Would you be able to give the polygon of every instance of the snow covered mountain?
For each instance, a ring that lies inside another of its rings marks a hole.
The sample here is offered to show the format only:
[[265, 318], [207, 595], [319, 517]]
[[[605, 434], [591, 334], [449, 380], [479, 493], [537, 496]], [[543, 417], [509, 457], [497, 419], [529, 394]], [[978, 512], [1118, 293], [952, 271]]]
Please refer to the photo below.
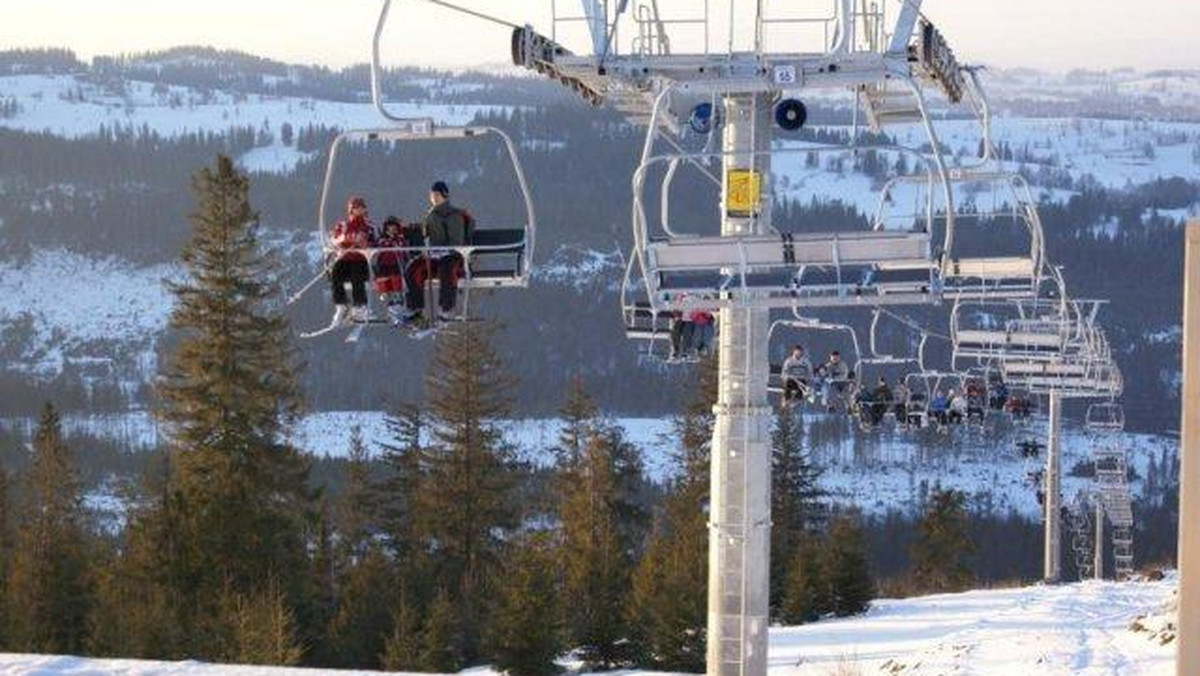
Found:
[[[1170, 623], [1162, 610], [1175, 590], [1174, 578], [1156, 582], [1090, 582], [1067, 585], [988, 590], [896, 600], [878, 600], [865, 616], [820, 622], [797, 627], [772, 627], [769, 637], [768, 676], [866, 675], [925, 676], [967, 673], [980, 676], [1000, 676], [1053, 674], [1143, 676], [1173, 676], [1175, 646], [1167, 633], [1147, 631], [1148, 627]], [[208, 664], [196, 662], [159, 662], [46, 655], [0, 654], [0, 673], [10, 676], [81, 676], [108, 672], [132, 676], [349, 676], [378, 672], [334, 671]], [[473, 676], [496, 676], [495, 670], [483, 666], [461, 672]], [[625, 676], [653, 676], [656, 672], [624, 671]]]
[[[332, 73], [201, 50], [175, 50], [164, 54], [50, 67], [0, 57], [0, 143], [28, 144], [43, 156], [48, 144], [66, 157], [30, 174], [0, 166], [0, 188], [13, 197], [0, 210], [0, 380], [33, 382], [40, 398], [48, 383], [70, 383], [89, 392], [100, 386], [122, 393], [126, 404], [145, 404], [139, 393], [156, 370], [158, 341], [165, 329], [171, 303], [162, 281], [177, 273], [173, 246], [128, 248], [110, 233], [89, 242], [88, 231], [66, 233], [64, 221], [97, 219], [118, 236], [133, 201], [173, 208], [162, 224], [168, 241], [178, 241], [186, 203], [185, 176], [172, 186], [131, 179], [92, 186], [70, 164], [71, 145], [105, 138], [104, 148], [142, 137], [151, 148], [197, 138], [220, 138], [268, 194], [263, 211], [266, 236], [284, 252], [288, 289], [296, 289], [313, 274], [318, 250], [310, 224], [328, 130], [379, 123], [366, 97], [365, 70]], [[1174, 225], [1200, 211], [1200, 74], [1188, 71], [1053, 74], [995, 70], [985, 72], [998, 114], [993, 136], [1008, 164], [1026, 175], [1051, 213], [1045, 218], [1068, 247], [1082, 234], [1110, 241], [1132, 227]], [[615, 319], [615, 295], [628, 238], [627, 181], [614, 181], [594, 214], [580, 212], [554, 188], [577, 153], [596, 154], [578, 129], [591, 126], [604, 139], [619, 122], [605, 112], [586, 111], [552, 83], [497, 74], [393, 72], [389, 84], [397, 111], [460, 124], [482, 115], [552, 111], [553, 122], [536, 119], [522, 136], [530, 174], [540, 173], [537, 199], [547, 231], [540, 239], [534, 302], [498, 300], [511, 327], [539, 327], [551, 320], [577, 327], [595, 320], [597, 330], [587, 332], [600, 354], [583, 355], [575, 332], [557, 331], [549, 348], [555, 373], [587, 359], [613, 389], [636, 360]], [[1179, 370], [1163, 357], [1179, 349], [1178, 323], [1170, 311], [1148, 316], [1141, 296], [1112, 305], [1125, 325], [1112, 332], [1115, 348], [1153, 366], [1132, 370], [1131, 387], [1150, 402], [1171, 391]], [[779, 145], [801, 150], [778, 161], [780, 195], [802, 203], [847, 205], [852, 218], [876, 209], [878, 177], [860, 167], [806, 166], [805, 140], [786, 140]], [[941, 141], [958, 157], [974, 154], [979, 136], [965, 120], [941, 121]], [[844, 99], [813, 102], [813, 132], [845, 133]], [[1124, 271], [1104, 275], [1075, 265], [1067, 268], [1068, 281], [1094, 274], [1078, 293], [1110, 296]], [[366, 401], [339, 396], [327, 382], [317, 382], [324, 408], [362, 408]], [[323, 321], [324, 305], [314, 302], [297, 309], [293, 318], [300, 326]], [[921, 132], [913, 125], [888, 130], [899, 140], [915, 142]], [[1147, 288], [1163, 309], [1174, 306], [1170, 298]], [[1155, 410], [1154, 430], [1173, 429]], [[591, 298], [603, 298], [599, 313], [588, 307]], [[1071, 253], [1051, 249], [1056, 261]], [[538, 401], [537, 414], [553, 407]], [[1132, 278], [1114, 289], [1127, 292]], [[308, 360], [320, 363], [327, 349]]]

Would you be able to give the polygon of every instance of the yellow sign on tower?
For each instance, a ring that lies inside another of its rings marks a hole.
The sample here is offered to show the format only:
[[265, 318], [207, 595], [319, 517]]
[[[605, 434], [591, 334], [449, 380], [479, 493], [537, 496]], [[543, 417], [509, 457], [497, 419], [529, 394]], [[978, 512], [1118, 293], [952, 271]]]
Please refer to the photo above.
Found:
[[761, 199], [762, 179], [761, 173], [753, 170], [745, 169], [729, 169], [726, 175], [726, 214], [733, 217], [748, 217], [758, 213]]

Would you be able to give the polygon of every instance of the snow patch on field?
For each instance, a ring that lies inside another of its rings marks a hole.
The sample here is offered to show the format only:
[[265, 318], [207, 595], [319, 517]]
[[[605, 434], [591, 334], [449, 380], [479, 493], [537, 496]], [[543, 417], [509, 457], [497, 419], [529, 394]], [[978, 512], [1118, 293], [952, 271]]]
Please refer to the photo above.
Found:
[[255, 148], [241, 155], [238, 159], [238, 164], [246, 171], [253, 172], [287, 174], [291, 172], [303, 161], [314, 157], [315, 153], [298, 151], [294, 146], [288, 146], [276, 141], [270, 145]]
[[1091, 582], [971, 592], [898, 600], [878, 600], [866, 616], [771, 631], [770, 673], [774, 676], [833, 673], [836, 668], [851, 669], [847, 673], [884, 673], [910, 676], [959, 673], [984, 675], [1041, 674], [1120, 674], [1124, 676], [1174, 674], [1174, 646], [1155, 645], [1127, 629], [1133, 617], [1159, 607], [1171, 593], [1174, 582]]
[[58, 372], [75, 348], [97, 343], [121, 343], [149, 346], [166, 325], [173, 305], [162, 280], [178, 274], [177, 268], [165, 265], [143, 267], [112, 257], [87, 256], [62, 249], [36, 251], [26, 263], [0, 262], [0, 318], [4, 326], [12, 327], [27, 323], [32, 336], [6, 336], [6, 341], [20, 340], [27, 345], [23, 353], [6, 365], [10, 368], [45, 374]]
[[[1176, 587], [1174, 576], [1159, 582], [1090, 582], [1068, 585], [970, 591], [966, 593], [877, 601], [865, 616], [819, 622], [797, 627], [772, 627], [769, 631], [768, 676], [797, 676], [877, 673], [912, 676], [968, 673], [979, 676], [997, 676], [1057, 674], [1143, 676], [1174, 675], [1174, 644], [1146, 640], [1145, 635], [1129, 628], [1134, 617], [1158, 610]], [[219, 665], [196, 662], [162, 662], [20, 654], [1, 654], [0, 673], [9, 676], [80, 676], [104, 673], [131, 676], [354, 676], [373, 672]], [[462, 672], [474, 676], [496, 676], [495, 670], [483, 666]], [[624, 676], [652, 676], [658, 672], [625, 670]]]
[[[347, 128], [380, 126], [379, 114], [369, 102], [353, 103], [254, 94], [242, 95], [219, 91], [208, 93], [186, 87], [160, 85], [139, 81], [125, 81], [118, 90], [106, 88], [80, 77], [69, 75], [16, 75], [0, 77], [0, 91], [17, 101], [20, 110], [15, 116], [0, 121], [0, 127], [35, 132], [46, 132], [70, 138], [96, 134], [101, 126], [138, 130], [143, 128], [167, 136], [198, 132], [223, 132], [232, 127], [251, 127], [277, 134], [285, 121], [298, 130], [310, 125], [325, 125]], [[391, 113], [404, 117], [429, 117], [443, 124], [466, 124], [479, 113], [508, 110], [506, 106], [450, 105], [420, 101], [389, 103]], [[251, 156], [250, 163], [264, 161]], [[278, 157], [292, 159], [285, 152]]]
[[[881, 515], [893, 510], [909, 512], [918, 508], [925, 490], [938, 486], [966, 491], [973, 509], [1000, 514], [1014, 512], [1033, 520], [1042, 512], [1028, 474], [1041, 469], [1045, 458], [1024, 460], [1017, 451], [1016, 442], [1031, 434], [1044, 436], [1044, 419], [1029, 431], [987, 433], [956, 429], [945, 447], [920, 435], [937, 434], [931, 431], [910, 433], [888, 430], [870, 434], [855, 433], [850, 425], [843, 435], [823, 434], [820, 442], [806, 441], [811, 460], [822, 472], [818, 484], [836, 504], [856, 506], [868, 515]], [[384, 413], [375, 411], [325, 411], [310, 413], [297, 422], [290, 441], [298, 448], [321, 457], [344, 457], [348, 451], [351, 427], [359, 426], [373, 456], [381, 452], [379, 444], [389, 440]], [[116, 442], [135, 450], [152, 449], [163, 439], [153, 418], [145, 411], [124, 414], [64, 416], [63, 426], [69, 436], [82, 435]], [[648, 474], [658, 481], [669, 477], [678, 445], [670, 418], [616, 418], [630, 441], [641, 450]], [[552, 417], [501, 421], [506, 437], [522, 460], [543, 465], [551, 463], [562, 422]], [[1133, 474], [1130, 482], [1136, 501], [1142, 495], [1151, 463], [1174, 462], [1178, 451], [1178, 439], [1152, 435], [1127, 433], [1123, 436]], [[1086, 476], [1075, 476], [1075, 467], [1087, 469], [1094, 442], [1074, 421], [1067, 421], [1063, 430], [1063, 498], [1068, 502], [1092, 480]], [[30, 436], [36, 422], [28, 418], [0, 419], [0, 427]], [[825, 414], [806, 415], [806, 428], [822, 418]]]

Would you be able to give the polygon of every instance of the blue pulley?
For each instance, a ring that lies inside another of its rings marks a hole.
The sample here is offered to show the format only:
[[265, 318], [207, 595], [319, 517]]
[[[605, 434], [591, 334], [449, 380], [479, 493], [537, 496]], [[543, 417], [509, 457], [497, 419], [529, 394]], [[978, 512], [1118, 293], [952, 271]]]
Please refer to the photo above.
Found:
[[695, 106], [692, 111], [688, 122], [690, 127], [695, 133], [703, 135], [710, 133], [718, 123], [714, 111], [714, 106], [709, 102], [704, 102]]

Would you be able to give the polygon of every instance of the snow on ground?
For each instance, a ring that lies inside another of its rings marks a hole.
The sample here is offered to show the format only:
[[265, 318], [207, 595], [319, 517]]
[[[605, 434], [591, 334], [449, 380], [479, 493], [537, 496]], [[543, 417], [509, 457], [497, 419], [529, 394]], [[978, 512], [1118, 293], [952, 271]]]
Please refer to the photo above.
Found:
[[[1058, 586], [1040, 586], [877, 601], [867, 615], [794, 627], [774, 627], [769, 632], [768, 676], [824, 676], [838, 674], [882, 674], [916, 676], [955, 674], [990, 676], [1073, 674], [1080, 676], [1166, 676], [1174, 674], [1174, 643], [1163, 644], [1129, 627], [1137, 616], [1158, 611], [1176, 585], [1173, 577], [1161, 582], [1089, 582]], [[0, 653], [0, 676], [92, 676], [99, 673], [138, 676], [347, 676], [376, 672], [336, 671], [217, 665], [194, 662], [161, 662]], [[495, 671], [485, 667], [462, 672], [474, 676], [495, 676]], [[652, 676], [655, 672], [625, 670], [622, 676]]]
[[[176, 272], [168, 265], [140, 267], [116, 258], [80, 254], [61, 249], [35, 251], [24, 264], [3, 263], [0, 270], [0, 326], [17, 326], [28, 321], [32, 336], [5, 336], [6, 342], [28, 339], [25, 353], [8, 361], [10, 366], [42, 374], [59, 372], [74, 348], [91, 343], [122, 343], [149, 348], [167, 323], [172, 305], [169, 293], [161, 282]], [[152, 358], [154, 352], [147, 348], [144, 352]]]
[[769, 674], [773, 676], [843, 673], [879, 673], [911, 675], [958, 674], [988, 675], [1053, 674], [1144, 676], [1174, 674], [1174, 645], [1162, 646], [1129, 629], [1130, 622], [1139, 615], [1157, 610], [1170, 595], [1175, 582], [1093, 582], [984, 591], [877, 602], [865, 617], [821, 622], [814, 625], [772, 630]]
[[[134, 129], [146, 128], [167, 137], [192, 132], [224, 132], [230, 128], [248, 126], [278, 134], [285, 121], [298, 131], [310, 125], [346, 128], [379, 126], [380, 118], [373, 105], [254, 94], [236, 96], [222, 91], [207, 95], [187, 87], [159, 85], [138, 81], [125, 81], [123, 91], [113, 91], [73, 75], [16, 75], [0, 77], [0, 92], [16, 101], [20, 109], [15, 116], [0, 121], [0, 127], [35, 132], [46, 132], [70, 138], [96, 134], [101, 126]], [[507, 109], [501, 106], [435, 104], [428, 102], [399, 102], [388, 104], [392, 114], [404, 117], [429, 117], [446, 124], [465, 124], [479, 113]], [[286, 172], [294, 168], [306, 155], [277, 141], [271, 145], [254, 149], [239, 159], [248, 170]]]
[[[291, 438], [298, 447], [318, 455], [343, 456], [348, 452], [348, 429], [356, 424], [361, 428], [364, 440], [369, 443], [386, 441], [388, 437], [384, 414], [380, 412], [356, 411], [328, 411], [307, 415], [299, 423]], [[660, 477], [665, 473], [674, 444], [669, 435], [671, 428], [670, 420], [646, 418], [620, 418], [616, 420], [624, 429], [630, 442], [638, 446], [645, 456], [648, 471]], [[517, 419], [502, 423], [508, 441], [514, 445], [520, 458], [533, 462], [545, 464], [551, 459], [553, 450], [557, 444], [561, 422], [556, 419]]]
[[[939, 443], [932, 430], [917, 433], [888, 430], [870, 434], [855, 433], [849, 425], [842, 435], [823, 434], [820, 443], [808, 442], [811, 460], [822, 470], [820, 485], [837, 504], [854, 505], [867, 514], [882, 514], [892, 510], [915, 510], [925, 489], [936, 485], [966, 491], [973, 507], [1003, 513], [1011, 510], [1033, 520], [1042, 513], [1028, 473], [1041, 469], [1044, 459], [1022, 460], [1015, 448], [1017, 440], [1031, 434], [1044, 436], [1044, 419], [1025, 430], [985, 433], [960, 428]], [[379, 454], [379, 443], [389, 439], [382, 411], [326, 411], [310, 413], [298, 422], [291, 441], [299, 448], [319, 456], [342, 457], [348, 452], [350, 427], [358, 424], [372, 454]], [[63, 425], [68, 435], [107, 439], [139, 451], [153, 448], [161, 438], [154, 420], [146, 411], [123, 414], [64, 416]], [[670, 418], [616, 418], [630, 439], [642, 452], [647, 472], [656, 480], [667, 478], [673, 466], [672, 455], [677, 449]], [[561, 423], [555, 418], [504, 421], [506, 436], [521, 459], [540, 464], [550, 463]], [[1161, 436], [1128, 433], [1123, 436], [1134, 475], [1131, 485], [1136, 499], [1142, 493], [1150, 462], [1173, 461], [1179, 440]], [[1069, 503], [1092, 479], [1071, 472], [1078, 465], [1085, 469], [1094, 441], [1069, 419], [1063, 427], [1063, 498]], [[0, 420], [0, 428], [31, 435], [36, 420], [21, 418]], [[805, 416], [809, 428], [825, 414]]]
[[270, 145], [257, 147], [241, 155], [238, 159], [238, 163], [245, 171], [267, 173], [287, 173], [293, 170], [300, 162], [313, 157], [315, 153], [298, 151], [294, 146], [287, 146], [277, 140]]

